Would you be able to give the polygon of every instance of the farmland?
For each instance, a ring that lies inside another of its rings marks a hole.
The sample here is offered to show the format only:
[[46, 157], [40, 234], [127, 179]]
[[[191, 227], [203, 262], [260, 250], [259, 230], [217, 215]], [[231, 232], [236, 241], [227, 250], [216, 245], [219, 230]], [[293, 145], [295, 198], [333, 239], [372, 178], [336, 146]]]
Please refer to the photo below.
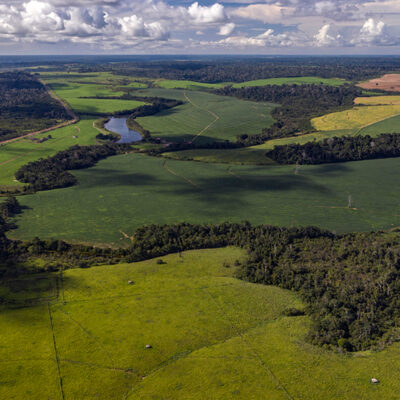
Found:
[[279, 78], [261, 79], [236, 83], [231, 82], [213, 83], [204, 83], [185, 80], [159, 80], [153, 81], [157, 86], [168, 89], [186, 89], [190, 90], [213, 89], [221, 88], [225, 86], [231, 85], [235, 88], [272, 85], [295, 84], [324, 84], [334, 86], [338, 86], [347, 82], [340, 79], [330, 79], [315, 77], [285, 77], [283, 78]]
[[187, 92], [181, 90], [165, 89], [148, 89], [136, 91], [142, 96], [157, 96], [182, 100], [184, 104], [173, 109], [162, 112], [152, 116], [137, 118], [138, 123], [144, 128], [150, 131], [154, 137], [162, 137], [171, 142], [191, 141], [195, 140], [200, 143], [207, 143], [219, 140], [228, 140], [235, 141], [237, 135], [245, 133], [260, 133], [262, 129], [271, 125], [273, 120], [270, 114], [275, 105], [268, 103], [259, 103], [239, 100], [235, 98], [219, 96], [199, 91]]
[[27, 163], [38, 159], [42, 157], [50, 156], [75, 144], [84, 145], [94, 144], [96, 142], [95, 137], [99, 132], [93, 127], [94, 120], [90, 118], [84, 118], [76, 124], [34, 136], [39, 139], [46, 137], [50, 134], [52, 138], [42, 143], [35, 142], [30, 138], [25, 138], [0, 146], [0, 186], [7, 186], [22, 185], [14, 180], [14, 174], [18, 168]]
[[[19, 202], [28, 208], [16, 220], [19, 229], [10, 232], [11, 237], [25, 239], [37, 236], [44, 238], [60, 238], [69, 240], [119, 245], [127, 243], [120, 231], [130, 234], [135, 228], [152, 223], [168, 223], [187, 222], [198, 223], [231, 221], [236, 222], [247, 220], [256, 224], [264, 223], [283, 226], [316, 225], [340, 232], [385, 229], [400, 225], [399, 185], [393, 185], [393, 171], [399, 168], [400, 159], [392, 159], [314, 166], [301, 166], [298, 176], [294, 174], [294, 166], [234, 166], [184, 161], [175, 161], [149, 157], [138, 153], [112, 157], [99, 163], [93, 168], [74, 172], [79, 184], [70, 188], [54, 190], [21, 197]], [[347, 209], [347, 198], [351, 193], [356, 210]]]
[[[314, 128], [319, 131], [326, 131], [344, 129], [359, 129], [400, 114], [400, 105], [384, 105], [382, 106], [356, 106], [352, 109], [348, 110], [325, 115], [321, 117], [313, 118], [312, 123]], [[373, 97], [374, 100], [378, 101], [379, 97]]]
[[[275, 287], [248, 283], [235, 279], [235, 261], [244, 259], [244, 252], [235, 248], [193, 251], [163, 257], [164, 265], [151, 260], [138, 263], [69, 270], [61, 274], [40, 274], [24, 280], [7, 281], [6, 285], [14, 290], [10, 293], [2, 293], [9, 301], [13, 300], [26, 306], [17, 308], [3, 307], [0, 321], [2, 342], [0, 375], [3, 383], [0, 387], [0, 398], [57, 399], [137, 399], [238, 398], [301, 399], [322, 398], [351, 400], [360, 395], [363, 399], [394, 398], [400, 389], [397, 377], [400, 366], [400, 347], [398, 342], [383, 352], [342, 355], [311, 346], [305, 340], [310, 323], [308, 316], [284, 317], [284, 311], [294, 307], [302, 310], [303, 305], [293, 293]], [[382, 384], [373, 387], [369, 382], [371, 376], [378, 376]]]
[[379, 78], [372, 79], [369, 81], [363, 82], [357, 85], [365, 89], [369, 89], [391, 91], [395, 92], [400, 90], [400, 74], [386, 74]]

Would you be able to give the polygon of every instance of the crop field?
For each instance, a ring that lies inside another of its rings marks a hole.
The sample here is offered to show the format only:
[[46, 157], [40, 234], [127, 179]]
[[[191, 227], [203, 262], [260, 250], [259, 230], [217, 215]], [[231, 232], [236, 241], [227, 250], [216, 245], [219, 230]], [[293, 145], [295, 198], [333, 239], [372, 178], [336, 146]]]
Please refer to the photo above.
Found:
[[251, 134], [260, 133], [262, 129], [271, 125], [273, 120], [270, 114], [275, 105], [268, 103], [260, 103], [245, 101], [230, 97], [219, 96], [208, 93], [196, 91], [187, 92], [182, 90], [164, 89], [137, 90], [138, 95], [145, 96], [156, 96], [181, 100], [184, 104], [173, 109], [164, 111], [153, 116], [137, 118], [137, 122], [144, 128], [150, 131], [154, 137], [162, 137], [169, 141], [197, 141], [205, 143], [217, 140], [228, 140], [235, 141], [237, 135], [245, 133]]
[[319, 131], [325, 131], [347, 129], [362, 129], [362, 128], [400, 114], [400, 105], [385, 105], [381, 106], [357, 106], [349, 110], [333, 113], [312, 119], [312, 124], [315, 129]]
[[[118, 245], [128, 244], [121, 231], [131, 234], [137, 227], [153, 223], [166, 224], [181, 222], [201, 223], [236, 222], [247, 220], [254, 224], [270, 224], [284, 226], [300, 226], [315, 225], [338, 232], [388, 229], [400, 225], [400, 186], [393, 182], [393, 172], [400, 167], [400, 158], [301, 167], [296, 176], [293, 166], [247, 166], [167, 160], [134, 154], [111, 157], [98, 163], [95, 167], [74, 172], [80, 184], [69, 188], [53, 190], [19, 197], [20, 204], [27, 207], [16, 219], [18, 229], [8, 232], [11, 238], [26, 239], [36, 237], [53, 238]], [[349, 194], [353, 199], [354, 210], [346, 208]]]
[[109, 87], [102, 85], [85, 84], [75, 83], [67, 83], [51, 82], [51, 80], [48, 84], [51, 89], [60, 97], [68, 103], [74, 111], [85, 114], [96, 113], [110, 113], [124, 110], [133, 109], [146, 103], [132, 100], [108, 99], [88, 99], [82, 97], [94, 97], [98, 96], [103, 97], [120, 96], [124, 93], [121, 91], [114, 91], [113, 87]]
[[376, 96], [374, 97], [359, 97], [354, 100], [354, 103], [358, 105], [400, 105], [400, 96]]
[[[1, 354], [0, 373], [0, 397], [4, 399], [105, 399], [236, 399], [305, 399], [318, 398], [351, 400], [355, 398], [370, 399], [394, 399], [399, 391], [400, 347], [398, 342], [380, 353], [363, 353], [345, 356], [311, 346], [304, 341], [311, 321], [306, 317], [283, 317], [284, 310], [295, 307], [302, 310], [303, 306], [295, 294], [272, 286], [256, 285], [235, 279], [235, 262], [244, 260], [244, 251], [232, 247], [220, 249], [191, 251], [163, 257], [164, 265], [152, 260], [136, 263], [68, 270], [60, 274], [39, 274], [24, 281], [5, 281], [12, 293], [1, 293], [7, 300], [16, 302], [17, 308], [3, 306], [0, 319]], [[373, 386], [368, 382], [372, 376], [380, 378], [381, 384]]]
[[236, 88], [255, 86], [277, 85], [290, 84], [324, 84], [334, 86], [343, 85], [347, 81], [340, 79], [332, 78], [306, 77], [284, 77], [282, 78], [277, 78], [261, 79], [236, 83], [231, 82], [213, 83], [203, 83], [185, 80], [157, 80], [153, 83], [160, 87], [170, 89], [177, 89], [177, 88], [190, 90], [209, 89], [216, 89], [231, 85]]
[[237, 149], [199, 149], [171, 152], [167, 152], [162, 154], [164, 157], [176, 160], [197, 161], [213, 163], [227, 163], [233, 165], [269, 165], [275, 162], [265, 156], [265, 151], [261, 149], [251, 148], [239, 148]]
[[18, 182], [14, 181], [14, 174], [21, 166], [38, 159], [53, 155], [62, 150], [64, 150], [75, 144], [84, 145], [96, 144], [95, 136], [99, 133], [93, 126], [94, 120], [89, 118], [82, 118], [78, 123], [41, 134], [35, 135], [34, 138], [41, 138], [46, 137], [50, 134], [52, 138], [42, 143], [37, 142], [28, 137], [0, 146], [0, 186], [5, 185], [11, 186], [22, 185]]

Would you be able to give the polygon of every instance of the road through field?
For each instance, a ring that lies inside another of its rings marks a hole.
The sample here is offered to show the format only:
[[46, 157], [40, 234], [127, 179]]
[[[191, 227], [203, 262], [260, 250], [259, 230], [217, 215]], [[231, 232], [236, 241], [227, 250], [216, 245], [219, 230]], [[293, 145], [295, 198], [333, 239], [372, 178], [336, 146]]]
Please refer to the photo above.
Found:
[[211, 115], [216, 119], [213, 121], [204, 128], [198, 133], [197, 132], [196, 136], [189, 142], [192, 143], [207, 130], [221, 118], [216, 114], [213, 112], [201, 107], [194, 103], [192, 101], [189, 97], [185, 91], [184, 94], [184, 95], [188, 102], [193, 106], [201, 110], [205, 111]]

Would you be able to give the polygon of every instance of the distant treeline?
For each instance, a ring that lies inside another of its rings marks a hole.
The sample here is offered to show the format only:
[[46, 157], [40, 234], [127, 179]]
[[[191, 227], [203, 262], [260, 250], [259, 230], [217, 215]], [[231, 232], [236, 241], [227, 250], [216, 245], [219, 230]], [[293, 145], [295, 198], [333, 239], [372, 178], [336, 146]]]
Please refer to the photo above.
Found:
[[61, 121], [72, 119], [68, 112], [59, 102], [50, 96], [45, 86], [33, 75], [23, 72], [7, 72], [0, 74], [0, 140], [5, 140], [31, 132], [48, 128], [55, 125]]
[[363, 350], [374, 347], [381, 348], [394, 341], [400, 340], [400, 309], [399, 305], [400, 291], [400, 238], [398, 233], [359, 233], [339, 235], [313, 227], [301, 228], [281, 228], [270, 226], [253, 226], [245, 222], [240, 224], [226, 223], [215, 225], [193, 225], [185, 223], [174, 225], [149, 225], [133, 232], [133, 242], [129, 248], [105, 249], [80, 245], [72, 245], [60, 240], [41, 240], [37, 238], [26, 242], [10, 241], [3, 235], [1, 240], [3, 260], [7, 257], [6, 268], [1, 269], [3, 276], [13, 276], [19, 272], [12, 266], [36, 256], [45, 261], [47, 270], [56, 270], [60, 268], [83, 267], [104, 263], [133, 262], [191, 249], [213, 248], [234, 245], [247, 249], [248, 259], [238, 270], [238, 277], [257, 283], [272, 285], [296, 291], [307, 305], [306, 311], [313, 321], [309, 339], [312, 343], [334, 347], [347, 351]]
[[66, 187], [74, 185], [77, 181], [74, 175], [70, 174], [67, 170], [73, 170], [87, 168], [95, 165], [98, 161], [113, 155], [122, 154], [131, 150], [130, 146], [126, 144], [107, 143], [103, 145], [82, 146], [76, 145], [51, 157], [31, 162], [21, 167], [15, 174], [16, 179], [24, 183], [29, 183], [27, 191], [38, 191]]
[[353, 81], [363, 80], [384, 74], [400, 70], [400, 59], [396, 57], [321, 57], [278, 57], [246, 59], [234, 57], [226, 57], [212, 60], [150, 61], [123, 62], [110, 64], [82, 65], [77, 67], [77, 72], [88, 72], [111, 71], [115, 74], [135, 77], [158, 78], [184, 80], [190, 80], [207, 83], [234, 82], [242, 82], [251, 80], [282, 77], [291, 77], [312, 76], [324, 78], [341, 78]]
[[381, 158], [396, 157], [400, 157], [400, 135], [386, 133], [374, 138], [368, 135], [362, 136], [354, 136], [332, 137], [319, 142], [309, 142], [303, 145], [297, 144], [291, 144], [276, 146], [270, 151], [265, 155], [281, 164], [315, 164], [339, 162], [364, 160]]
[[214, 93], [226, 96], [233, 96], [242, 99], [260, 102], [271, 102], [281, 104], [270, 113], [276, 121], [271, 127], [263, 129], [262, 134], [250, 135], [244, 134], [238, 137], [238, 142], [242, 143], [247, 146], [261, 144], [270, 139], [292, 136], [298, 133], [306, 133], [314, 131], [310, 121], [313, 118], [327, 113], [352, 107], [355, 98], [361, 95], [362, 89], [349, 85], [344, 85], [336, 87], [325, 85], [306, 84], [298, 85], [294, 84], [292, 85], [273, 85], [254, 87], [234, 88], [230, 86], [215, 90]]

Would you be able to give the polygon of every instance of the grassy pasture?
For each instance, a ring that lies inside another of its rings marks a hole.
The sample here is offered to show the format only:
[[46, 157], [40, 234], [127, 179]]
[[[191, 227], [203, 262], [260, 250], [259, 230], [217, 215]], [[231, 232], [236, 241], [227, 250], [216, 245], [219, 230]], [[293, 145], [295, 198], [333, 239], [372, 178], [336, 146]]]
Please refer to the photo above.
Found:
[[[200, 223], [237, 222], [248, 220], [254, 224], [266, 223], [283, 226], [316, 225], [339, 232], [387, 229], [400, 225], [399, 185], [394, 184], [394, 172], [400, 167], [400, 159], [387, 159], [314, 166], [301, 166], [298, 176], [294, 174], [294, 166], [230, 166], [226, 164], [210, 164], [197, 162], [168, 160], [135, 154], [109, 157], [92, 168], [74, 172], [80, 184], [69, 188], [59, 189], [20, 197], [20, 203], [28, 208], [15, 220], [19, 228], [9, 233], [11, 237], [25, 239], [37, 236], [43, 238], [56, 238], [85, 242], [108, 243], [119, 245], [127, 243], [120, 231], [130, 234], [136, 228], [147, 224], [184, 222]], [[347, 208], [348, 194], [352, 195], [355, 211]]]
[[346, 129], [360, 129], [394, 116], [400, 114], [400, 105], [384, 105], [380, 106], [357, 106], [349, 110], [333, 113], [312, 119], [312, 124], [315, 129], [319, 131], [326, 131]]
[[187, 80], [157, 80], [153, 82], [159, 87], [167, 89], [186, 89], [190, 90], [209, 89], [215, 89], [224, 87], [232, 83], [227, 82], [221, 83], [204, 83]]
[[[159, 265], [153, 260], [137, 263], [69, 270], [61, 274], [46, 275], [48, 279], [58, 280], [59, 296], [49, 301], [43, 292], [44, 305], [33, 303], [29, 306], [14, 309], [3, 307], [0, 318], [0, 357], [0, 397], [6, 399], [72, 399], [76, 400], [151, 399], [288, 399], [395, 399], [399, 391], [400, 347], [397, 343], [378, 353], [367, 352], [346, 356], [311, 346], [304, 341], [310, 322], [307, 317], [283, 317], [283, 311], [294, 306], [302, 310], [303, 306], [295, 294], [275, 287], [252, 284], [235, 279], [233, 263], [244, 258], [244, 251], [231, 248], [184, 252], [163, 257], [165, 264]], [[378, 386], [369, 383], [371, 376], [381, 380]], [[145, 344], [151, 344], [153, 349], [146, 349]], [[128, 280], [135, 281], [134, 285], [128, 285]]]
[[[93, 126], [94, 119], [89, 118], [82, 118], [78, 123], [51, 131], [43, 134], [35, 135], [35, 138], [39, 138], [46, 137], [50, 134], [53, 138], [42, 143], [33, 142], [30, 138], [25, 138], [0, 146], [0, 185], [11, 186], [23, 185], [14, 181], [14, 175], [17, 169], [31, 161], [50, 156], [75, 144], [84, 145], [94, 144], [96, 141], [95, 136], [99, 133]], [[77, 135], [77, 138], [72, 137]]]
[[245, 101], [230, 97], [219, 96], [204, 92], [194, 91], [186, 92], [182, 90], [164, 89], [150, 89], [146, 90], [137, 90], [138, 94], [144, 96], [156, 96], [181, 100], [184, 104], [173, 109], [162, 112], [152, 116], [137, 118], [138, 123], [144, 128], [150, 131], [154, 137], [162, 137], [170, 141], [191, 141], [198, 135], [195, 141], [204, 143], [218, 140], [228, 140], [235, 141], [237, 135], [245, 133], [260, 133], [262, 129], [271, 125], [273, 120], [270, 114], [275, 105], [268, 103], [260, 103]]

